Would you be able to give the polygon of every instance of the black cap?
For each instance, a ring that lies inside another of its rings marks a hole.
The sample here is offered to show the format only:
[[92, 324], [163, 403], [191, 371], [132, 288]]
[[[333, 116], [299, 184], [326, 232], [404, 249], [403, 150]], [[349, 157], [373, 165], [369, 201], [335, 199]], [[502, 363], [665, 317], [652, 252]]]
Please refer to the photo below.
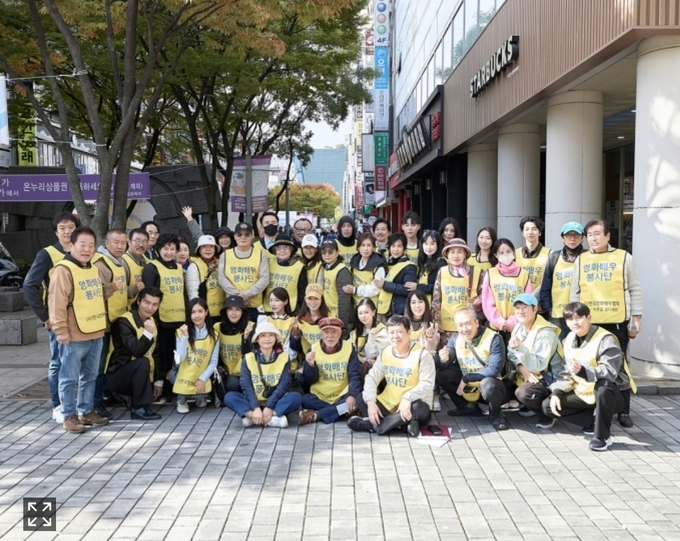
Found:
[[324, 248], [331, 248], [337, 251], [339, 249], [337, 241], [333, 239], [328, 239], [330, 240], [324, 240], [321, 244], [319, 249], [321, 250]]
[[244, 232], [244, 231], [248, 233], [252, 233], [253, 231], [252, 225], [249, 224], [244, 222], [240, 222], [235, 226], [235, 230], [234, 233]]
[[242, 297], [237, 295], [233, 295], [226, 298], [225, 304], [225, 309], [227, 308], [236, 307], [240, 308], [244, 311], [246, 310], [245, 303]]
[[290, 246], [293, 250], [293, 255], [297, 251], [297, 247], [291, 238], [287, 235], [283, 234], [278, 234], [275, 241], [269, 248], [269, 253], [275, 254], [277, 246]]

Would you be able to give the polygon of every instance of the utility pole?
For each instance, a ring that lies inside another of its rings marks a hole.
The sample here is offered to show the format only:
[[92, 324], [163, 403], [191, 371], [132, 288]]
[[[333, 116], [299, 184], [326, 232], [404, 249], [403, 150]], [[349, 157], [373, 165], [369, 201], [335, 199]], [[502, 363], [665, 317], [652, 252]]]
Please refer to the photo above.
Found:
[[245, 220], [249, 220], [252, 221], [253, 214], [252, 209], [252, 159], [251, 153], [249, 147], [246, 149], [245, 164], [245, 173], [246, 195], [246, 215]]

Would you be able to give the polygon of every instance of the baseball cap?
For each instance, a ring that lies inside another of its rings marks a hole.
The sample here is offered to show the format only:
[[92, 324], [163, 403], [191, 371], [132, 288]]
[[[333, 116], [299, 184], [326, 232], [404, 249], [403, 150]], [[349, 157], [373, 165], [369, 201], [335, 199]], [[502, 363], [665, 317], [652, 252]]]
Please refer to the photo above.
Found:
[[318, 248], [319, 244], [319, 242], [317, 238], [314, 234], [308, 234], [303, 237], [303, 238], [301, 242], [301, 247], [310, 246], [317, 248]]
[[200, 249], [200, 247], [208, 245], [209, 246], [214, 246], [218, 247], [214, 237], [211, 235], [201, 235], [203, 236], [199, 237], [197, 246], [196, 250]]
[[316, 283], [311, 283], [307, 285], [305, 292], [305, 296], [320, 298], [324, 297], [323, 296], [323, 289], [321, 285]]
[[235, 226], [234, 233], [237, 234], [241, 232], [252, 233], [253, 231], [252, 225], [249, 224], [244, 222], [240, 222]]
[[233, 296], [228, 296], [225, 302], [225, 308], [237, 307], [245, 311], [246, 310], [245, 303], [242, 297], [237, 295], [231, 295]]
[[536, 297], [534, 295], [526, 293], [521, 293], [514, 298], [513, 305], [514, 307], [518, 303], [522, 303], [526, 305], [536, 307], [538, 304]]
[[584, 229], [582, 225], [578, 222], [573, 221], [566, 223], [562, 226], [561, 233], [562, 236], [571, 231], [577, 232], [578, 234], [583, 235], [584, 233]]
[[321, 249], [328, 248], [332, 248], [332, 249], [337, 251], [339, 249], [337, 241], [333, 239], [328, 239], [330, 240], [325, 240], [321, 243], [320, 248]]

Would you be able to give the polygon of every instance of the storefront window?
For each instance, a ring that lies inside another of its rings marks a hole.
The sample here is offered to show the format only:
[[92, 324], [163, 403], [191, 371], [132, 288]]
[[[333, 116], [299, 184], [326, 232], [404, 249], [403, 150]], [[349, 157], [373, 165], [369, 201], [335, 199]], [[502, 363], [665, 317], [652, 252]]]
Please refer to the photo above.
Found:
[[479, 22], [480, 34], [488, 24], [493, 17], [496, 11], [496, 0], [479, 0]]
[[427, 70], [427, 90], [424, 99], [425, 102], [429, 97], [433, 91], [434, 87], [434, 81], [435, 63], [434, 57], [430, 59]]
[[436, 52], [434, 59], [435, 59], [435, 68], [434, 66], [435, 74], [435, 80], [434, 82], [435, 86], [443, 84], [444, 80], [445, 80], [443, 70], [443, 50], [444, 46], [442, 41], [439, 45]]
[[469, 49], [479, 35], [478, 12], [478, 0], [466, 0], [464, 5], [465, 11], [465, 50]]
[[452, 71], [452, 43], [453, 27], [454, 26], [450, 25], [443, 39], [442, 44], [443, 52], [442, 63], [442, 72], [441, 74], [443, 83], [447, 80]]
[[464, 54], [464, 6], [461, 6], [454, 18], [452, 23], [453, 33], [452, 37], [453, 41], [452, 60], [452, 68], [455, 68], [462, 58]]

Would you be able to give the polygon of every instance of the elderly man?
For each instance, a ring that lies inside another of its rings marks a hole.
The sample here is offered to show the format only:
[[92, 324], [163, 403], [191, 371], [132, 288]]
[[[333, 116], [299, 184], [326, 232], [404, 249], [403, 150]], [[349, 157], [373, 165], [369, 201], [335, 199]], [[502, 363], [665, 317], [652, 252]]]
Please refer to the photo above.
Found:
[[593, 324], [589, 306], [576, 301], [567, 305], [564, 310], [564, 317], [571, 331], [564, 342], [565, 368], [554, 383], [550, 387], [551, 395], [542, 402], [543, 414], [548, 417], [558, 417], [583, 427], [583, 434], [594, 436], [589, 445], [592, 451], [606, 451], [613, 443], [610, 432], [613, 415], [623, 410], [625, 403], [622, 391], [629, 389], [629, 379], [624, 369], [622, 350], [615, 336], [601, 327]]
[[128, 238], [128, 249], [122, 257], [123, 264], [126, 269], [126, 273], [128, 278], [128, 310], [131, 308], [135, 298], [140, 291], [145, 287], [142, 278], [143, 271], [147, 261], [144, 255], [149, 238], [148, 234], [144, 229], [138, 228], [130, 230]]
[[149, 410], [148, 406], [153, 400], [152, 380], [159, 353], [156, 347], [157, 333], [154, 317], [159, 307], [163, 294], [158, 288], [150, 287], [141, 290], [134, 307], [116, 320], [111, 326], [111, 336], [112, 350], [108, 360], [105, 380], [107, 388], [113, 392], [130, 397], [131, 405], [131, 419], [142, 420], [153, 420], [160, 419], [160, 415]]
[[391, 232], [391, 227], [389, 222], [382, 218], [378, 218], [373, 224], [372, 229], [376, 244], [375, 250], [386, 258], [389, 257], [389, 251], [387, 247], [387, 243]]
[[[102, 417], [93, 409], [93, 397], [102, 346], [102, 340], [106, 327], [106, 309], [102, 285], [98, 270], [90, 262], [95, 253], [96, 235], [89, 227], [79, 226], [71, 234], [71, 251], [53, 269], [48, 295], [49, 319], [59, 345], [59, 357], [62, 363], [59, 373], [59, 396], [64, 419], [63, 428], [72, 433], [83, 433], [87, 426], [105, 426], [109, 420]], [[77, 385], [77, 402], [74, 397]]]
[[[432, 356], [423, 346], [410, 341], [410, 321], [406, 316], [394, 315], [387, 322], [387, 326], [390, 345], [383, 350], [366, 377], [363, 395], [358, 398], [357, 405], [361, 415], [350, 418], [347, 426], [354, 431], [374, 432], [381, 435], [403, 426], [410, 437], [418, 437], [421, 425], [425, 425], [430, 421], [435, 375], [435, 367]], [[378, 393], [379, 386], [385, 382], [383, 391]]]
[[513, 302], [515, 317], [518, 323], [513, 330], [507, 349], [507, 357], [513, 364], [517, 371], [516, 384], [519, 386], [515, 392], [517, 398], [525, 407], [519, 414], [526, 417], [539, 414], [538, 428], [551, 428], [555, 421], [543, 415], [541, 405], [544, 399], [550, 395], [548, 386], [554, 382], [564, 367], [562, 346], [559, 339], [560, 329], [547, 321], [538, 314], [538, 302], [532, 294], [522, 293], [516, 297]]
[[512, 388], [501, 379], [501, 372], [505, 362], [505, 351], [503, 341], [499, 334], [486, 327], [481, 327], [474, 311], [466, 308], [458, 311], [454, 317], [457, 330], [434, 358], [438, 369], [436, 382], [449, 396], [456, 407], [447, 413], [451, 416], [479, 416], [484, 415], [476, 402], [489, 404], [489, 419], [493, 427], [500, 431], [509, 428], [500, 408], [512, 394]]
[[141, 224], [140, 228], [145, 230], [148, 235], [148, 242], [146, 247], [145, 256], [148, 260], [154, 260], [157, 256], [154, 247], [159, 237], [159, 227], [157, 223], [153, 221], [147, 221]]
[[299, 218], [294, 224], [293, 228], [294, 240], [295, 245], [298, 249], [302, 249], [302, 241], [305, 236], [313, 233], [313, 227], [312, 223], [309, 219], [305, 218]]
[[353, 413], [356, 408], [356, 397], [360, 394], [362, 383], [361, 367], [356, 351], [350, 342], [342, 340], [344, 325], [342, 320], [332, 317], [320, 319], [321, 341], [314, 344], [306, 355], [302, 373], [304, 385], [310, 385], [310, 392], [302, 396], [302, 409], [299, 414], [301, 426], [322, 420], [326, 424], [336, 422], [341, 416]]

